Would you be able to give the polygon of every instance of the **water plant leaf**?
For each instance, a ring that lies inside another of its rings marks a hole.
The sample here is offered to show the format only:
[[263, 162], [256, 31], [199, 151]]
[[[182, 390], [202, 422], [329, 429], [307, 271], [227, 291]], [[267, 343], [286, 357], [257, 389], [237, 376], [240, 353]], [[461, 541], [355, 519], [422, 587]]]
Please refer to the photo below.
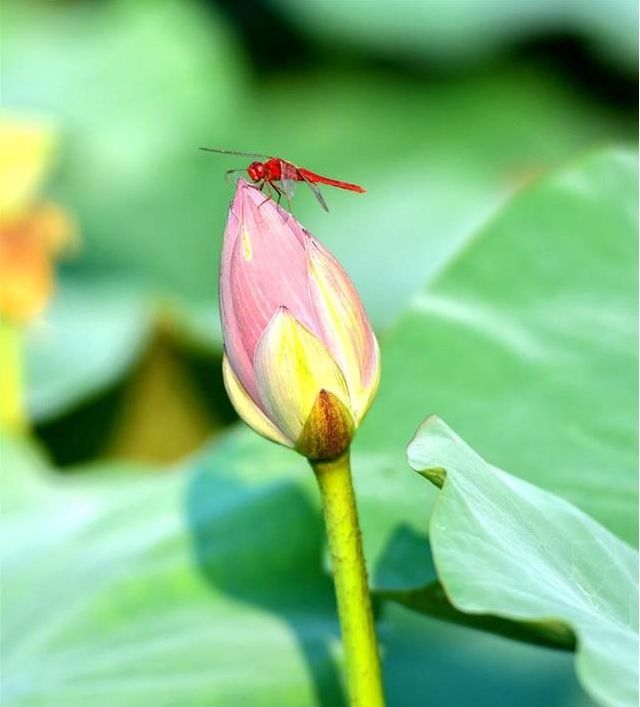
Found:
[[[537, 628], [541, 634], [562, 635], [562, 623], [576, 634], [576, 671], [583, 686], [601, 704], [620, 707], [637, 705], [638, 667], [638, 553], [574, 506], [554, 495], [492, 466], [475, 453], [437, 417], [426, 419], [408, 448], [409, 465], [441, 490], [431, 515], [429, 536], [435, 565], [445, 593], [455, 607], [474, 616], [489, 614], [523, 623], [522, 628]], [[420, 593], [405, 596], [406, 603], [418, 609]]]
[[[637, 544], [637, 223], [636, 219], [637, 161], [631, 152], [607, 148], [581, 157], [571, 164], [544, 177], [522, 191], [478, 233], [417, 297], [382, 346], [383, 373], [379, 394], [356, 439], [354, 467], [363, 505], [364, 534], [371, 566], [377, 566], [376, 587], [395, 589], [417, 587], [435, 579], [424, 544], [415, 538], [424, 532], [424, 513], [437, 495], [403, 472], [406, 443], [427, 412], [435, 412], [495, 464], [571, 502], [631, 545]], [[417, 561], [393, 564], [386, 560], [402, 550]]]
[[73, 408], [81, 402], [98, 395], [124, 377], [147, 346], [154, 322], [149, 295], [136, 283], [119, 277], [67, 278], [60, 282], [54, 297], [40, 317], [27, 327], [24, 338], [25, 368], [28, 413], [31, 420], [39, 423], [55, 417]]
[[[245, 430], [237, 430], [185, 464], [172, 468], [110, 463], [62, 476], [31, 446], [3, 438], [2, 601], [3, 706], [12, 707], [77, 707], [81, 705], [143, 707], [234, 707], [241, 705], [293, 707], [346, 706], [340, 675], [341, 655], [332, 584], [322, 566], [323, 524], [312, 474], [294, 453], [268, 443]], [[444, 704], [460, 701], [488, 707], [498, 704], [536, 707], [543, 701], [553, 707], [586, 707], [586, 702], [565, 655], [447, 626], [396, 605], [388, 605], [379, 617], [387, 692], [393, 707], [410, 707], [436, 693]]]
[[571, 33], [583, 38], [591, 51], [603, 56], [626, 71], [632, 70], [637, 52], [637, 37], [632, 30], [635, 20], [633, 3], [626, 0], [611, 0], [607, 2], [575, 3], [570, 0], [540, 0], [533, 7], [511, 2], [505, 5], [501, 0], [478, 0], [471, 4], [462, 0], [453, 0], [449, 2], [402, 0], [396, 3], [378, 2], [363, 13], [357, 0], [315, 0], [312, 11], [306, 4], [288, 0], [277, 0], [277, 5], [294, 21], [324, 42], [331, 41], [331, 47], [341, 42], [353, 49], [373, 51], [414, 62], [419, 55], [424, 63], [432, 67], [474, 65], [514, 45], [554, 32], [561, 34]]

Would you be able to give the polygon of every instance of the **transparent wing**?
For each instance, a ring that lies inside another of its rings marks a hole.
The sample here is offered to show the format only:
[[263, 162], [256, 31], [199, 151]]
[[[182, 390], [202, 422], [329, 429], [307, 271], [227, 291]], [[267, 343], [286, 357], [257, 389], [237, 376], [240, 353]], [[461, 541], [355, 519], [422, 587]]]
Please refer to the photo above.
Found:
[[319, 188], [316, 184], [312, 182], [305, 176], [303, 172], [299, 171], [298, 173], [306, 183], [320, 204], [323, 209], [327, 212], [329, 212], [328, 207]]
[[225, 178], [227, 181], [235, 184], [240, 178], [242, 174], [242, 176], [246, 175], [247, 170], [243, 168], [239, 169], [233, 169], [225, 171]]
[[254, 153], [239, 151], [230, 150], [226, 149], [205, 147], [200, 147], [199, 150], [223, 154], [237, 155], [244, 156], [254, 158], [258, 158], [267, 159], [267, 155], [260, 153]]
[[281, 174], [280, 178], [281, 188], [288, 200], [292, 200], [296, 190], [298, 179], [298, 169], [292, 164], [281, 159]]

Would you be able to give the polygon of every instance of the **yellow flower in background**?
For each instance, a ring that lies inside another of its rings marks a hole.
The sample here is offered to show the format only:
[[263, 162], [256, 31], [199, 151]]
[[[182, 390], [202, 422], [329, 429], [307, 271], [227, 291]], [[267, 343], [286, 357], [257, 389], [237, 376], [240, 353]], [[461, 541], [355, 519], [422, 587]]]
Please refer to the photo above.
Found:
[[44, 309], [54, 289], [54, 259], [71, 240], [74, 232], [72, 221], [61, 208], [39, 200], [39, 191], [50, 165], [55, 143], [55, 134], [51, 127], [43, 123], [4, 116], [0, 118], [0, 400], [0, 427], [19, 433], [27, 429], [22, 368], [21, 327]]
[[39, 190], [49, 168], [55, 145], [55, 133], [47, 124], [4, 116], [0, 121], [0, 316], [15, 323], [24, 323], [39, 313], [52, 295], [54, 279], [54, 259], [71, 240], [74, 232], [72, 221], [66, 213], [55, 205], [40, 201], [38, 197]]

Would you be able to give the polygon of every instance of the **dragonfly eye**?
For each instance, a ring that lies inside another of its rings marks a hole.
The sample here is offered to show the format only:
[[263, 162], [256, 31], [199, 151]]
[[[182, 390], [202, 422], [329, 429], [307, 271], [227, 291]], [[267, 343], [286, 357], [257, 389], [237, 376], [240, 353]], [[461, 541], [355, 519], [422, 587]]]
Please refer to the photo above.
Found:
[[261, 162], [253, 162], [248, 166], [247, 171], [248, 175], [254, 182], [263, 179], [265, 173], [264, 164]]

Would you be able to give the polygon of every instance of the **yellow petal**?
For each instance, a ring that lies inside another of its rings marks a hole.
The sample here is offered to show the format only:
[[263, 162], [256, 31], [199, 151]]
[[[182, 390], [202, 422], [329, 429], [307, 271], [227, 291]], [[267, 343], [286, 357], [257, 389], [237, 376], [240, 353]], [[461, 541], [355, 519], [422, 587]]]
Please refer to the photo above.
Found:
[[234, 407], [242, 419], [259, 434], [273, 441], [289, 447], [293, 447], [293, 441], [286, 438], [255, 404], [234, 373], [225, 354], [223, 358], [223, 375], [225, 387]]
[[49, 164], [54, 144], [54, 131], [46, 124], [38, 122], [4, 117], [0, 121], [0, 210], [4, 219], [27, 209], [36, 196]]
[[261, 400], [270, 417], [290, 439], [297, 440], [301, 433], [318, 395], [323, 390], [333, 394], [349, 409], [349, 397], [344, 378], [338, 366], [323, 343], [313, 334], [295, 319], [286, 308], [280, 308], [269, 324], [257, 345], [254, 361], [256, 380]]
[[352, 283], [338, 262], [315, 240], [308, 243], [308, 266], [312, 299], [323, 336], [342, 371], [348, 388], [352, 410], [358, 423], [364, 416], [377, 390], [380, 375], [378, 345], [359, 297]]

